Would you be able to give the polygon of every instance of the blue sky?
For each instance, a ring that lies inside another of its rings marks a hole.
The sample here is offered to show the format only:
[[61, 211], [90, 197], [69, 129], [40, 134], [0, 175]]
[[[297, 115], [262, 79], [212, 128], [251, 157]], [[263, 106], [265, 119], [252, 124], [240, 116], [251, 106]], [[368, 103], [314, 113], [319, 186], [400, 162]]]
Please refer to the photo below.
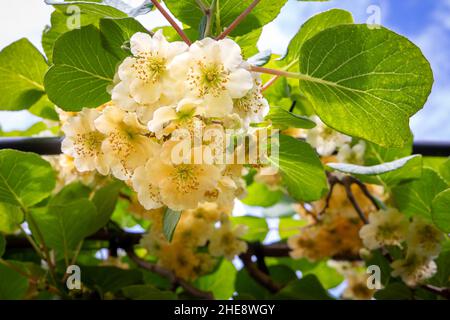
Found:
[[[423, 110], [413, 117], [411, 124], [416, 140], [450, 141], [450, 0], [333, 0], [329, 2], [301, 2], [294, 0], [289, 0], [276, 20], [265, 27], [258, 45], [261, 50], [270, 49], [276, 53], [283, 53], [290, 39], [297, 31], [301, 24], [314, 14], [332, 8], [341, 8], [351, 11], [357, 23], [365, 23], [371, 14], [367, 9], [374, 5], [379, 7], [381, 15], [381, 24], [407, 37], [419, 46], [430, 61], [435, 75], [435, 84], [431, 95]], [[0, 40], [0, 49], [12, 42], [22, 37], [28, 37], [39, 49], [41, 31], [49, 21], [51, 9], [44, 4], [42, 0], [0, 0], [0, 29], [2, 30]], [[25, 112], [18, 113], [0, 113], [0, 124], [6, 130], [26, 127], [36, 120]], [[166, 24], [160, 15], [156, 12], [140, 18], [141, 22], [149, 28], [160, 25]], [[135, 6], [143, 0], [125, 0]]]

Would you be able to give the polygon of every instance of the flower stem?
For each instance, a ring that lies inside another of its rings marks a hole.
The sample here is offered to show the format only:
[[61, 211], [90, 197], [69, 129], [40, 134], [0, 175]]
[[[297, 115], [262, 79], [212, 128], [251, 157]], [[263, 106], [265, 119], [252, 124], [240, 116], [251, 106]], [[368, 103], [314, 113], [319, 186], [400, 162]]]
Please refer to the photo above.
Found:
[[279, 75], [275, 75], [277, 76], [274, 76], [266, 82], [263, 86], [261, 90], [263, 93], [266, 90], [277, 81], [280, 76]]
[[[264, 84], [262, 88], [262, 92], [266, 90], [277, 81], [280, 76], [278, 75], [276, 75], [273, 77]], [[298, 62], [298, 59], [295, 59], [281, 70], [286, 71], [288, 70], [294, 65]]]
[[311, 80], [311, 77], [308, 76], [303, 74], [294, 72], [290, 72], [283, 70], [272, 69], [263, 67], [255, 66], [251, 66], [249, 70], [260, 73], [271, 74], [280, 77], [297, 78], [295, 79]]
[[255, 0], [236, 18], [217, 38], [218, 40], [223, 39], [231, 33], [239, 24], [254, 8], [261, 0]]
[[[207, 37], [211, 34], [212, 24], [213, 19], [215, 14], [216, 6], [216, 0], [212, 0], [211, 4], [209, 8], [204, 9], [204, 13], [206, 16], [206, 24], [205, 29], [203, 34], [203, 38]], [[202, 2], [201, 0], [198, 1]]]
[[190, 40], [180, 27], [179, 27], [175, 21], [169, 14], [161, 5], [158, 1], [159, 0], [151, 0], [152, 2], [155, 6], [161, 13], [172, 26], [177, 32], [184, 41], [186, 44], [191, 45], [191, 41]]

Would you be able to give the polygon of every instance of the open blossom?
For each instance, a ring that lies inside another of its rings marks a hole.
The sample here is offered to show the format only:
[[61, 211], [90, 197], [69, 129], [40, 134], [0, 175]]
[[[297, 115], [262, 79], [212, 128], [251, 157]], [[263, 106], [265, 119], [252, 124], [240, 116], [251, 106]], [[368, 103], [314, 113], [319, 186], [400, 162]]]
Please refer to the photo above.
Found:
[[432, 260], [417, 253], [418, 252], [410, 251], [404, 259], [396, 260], [391, 264], [393, 271], [391, 273], [393, 277], [401, 277], [406, 284], [410, 286], [415, 286], [421, 283], [425, 280], [430, 278], [437, 272], [437, 268], [436, 263]]
[[361, 228], [359, 234], [365, 246], [369, 249], [373, 250], [381, 247], [384, 245], [394, 245], [401, 246], [401, 244], [406, 238], [408, 230], [408, 222], [405, 215], [390, 207], [387, 211], [381, 210], [374, 212], [369, 215], [369, 223]]
[[316, 123], [316, 127], [313, 128], [307, 131], [306, 141], [314, 147], [321, 156], [329, 156], [335, 152], [339, 148], [351, 142], [351, 137], [345, 135], [338, 132], [324, 124], [317, 116], [312, 117], [312, 119]]
[[253, 123], [257, 123], [262, 122], [269, 111], [269, 105], [267, 100], [263, 97], [261, 89], [262, 89], [261, 82], [259, 75], [253, 73], [254, 81], [252, 89], [245, 94], [242, 98], [234, 99], [234, 103], [233, 112], [237, 113], [243, 120], [246, 125]]
[[[198, 164], [181, 161], [177, 164], [170, 160], [175, 156], [170, 154], [179, 144], [175, 141], [166, 141], [162, 148], [162, 152], [163, 156], [150, 160], [144, 169], [151, 173], [151, 179], [145, 180], [141, 180], [136, 174], [133, 180], [135, 189], [142, 192], [148, 187], [148, 194], [153, 195], [154, 190], [159, 190], [159, 195], [162, 202], [172, 209], [176, 210], [193, 209], [197, 207], [199, 203], [207, 201], [208, 193], [215, 189], [221, 176], [221, 171], [219, 167], [211, 164], [202, 163]], [[151, 205], [150, 200], [143, 202]], [[139, 181], [145, 184], [140, 186]], [[141, 168], [138, 173], [142, 172]], [[156, 204], [155, 200], [152, 200]]]
[[111, 167], [112, 174], [117, 178], [123, 180], [127, 180], [131, 178], [136, 168], [145, 165], [148, 159], [155, 156], [160, 149], [158, 144], [150, 138], [145, 136], [147, 129], [139, 123], [135, 113], [128, 113], [114, 106], [109, 106], [103, 111], [102, 115], [95, 120], [95, 126], [97, 130], [106, 136], [102, 144], [101, 148]]
[[426, 257], [433, 258], [438, 256], [441, 248], [441, 242], [443, 242], [445, 238], [443, 233], [433, 225], [425, 221], [419, 217], [414, 217], [413, 221], [410, 225], [408, 235], [406, 240], [409, 251], [414, 250], [418, 254], [422, 255]]
[[340, 148], [336, 157], [339, 162], [345, 163], [349, 163], [353, 164], [362, 165], [364, 161], [364, 155], [366, 147], [366, 146], [365, 142], [361, 140], [356, 144], [353, 146], [349, 146], [351, 145], [347, 144], [344, 145]]
[[[160, 139], [163, 135], [167, 135], [171, 133], [175, 128], [180, 126], [192, 119], [192, 117], [200, 113], [198, 107], [200, 104], [202, 102], [196, 99], [186, 98], [179, 101], [176, 107], [169, 106], [165, 106], [158, 109], [154, 112], [152, 120], [148, 122], [148, 129], [156, 134], [156, 137]], [[169, 124], [173, 125], [164, 130]]]
[[244, 66], [240, 47], [233, 41], [229, 39], [225, 39], [217, 41], [209, 38], [206, 38], [191, 45], [188, 52], [182, 54], [175, 58], [170, 68], [172, 73], [173, 78], [179, 79], [180, 78], [184, 79], [186, 90], [186, 95], [202, 99], [205, 110], [208, 117], [220, 117], [231, 113], [233, 106], [233, 99], [238, 99], [244, 97], [253, 87], [253, 79], [251, 74]]
[[101, 114], [97, 109], [84, 109], [75, 116], [68, 117], [61, 130], [66, 134], [61, 147], [63, 152], [73, 158], [74, 164], [78, 171], [83, 172], [97, 170], [100, 174], [105, 175], [109, 173], [109, 164], [101, 147], [106, 135], [99, 132], [95, 127], [94, 122]]
[[208, 248], [210, 253], [214, 256], [223, 256], [230, 260], [231, 260], [237, 255], [241, 254], [247, 250], [247, 243], [240, 239], [247, 231], [247, 227], [244, 225], [239, 225], [233, 228], [231, 222], [227, 220], [222, 221], [221, 227], [212, 235]]
[[182, 42], [169, 42], [163, 37], [162, 30], [158, 30], [153, 37], [144, 33], [137, 33], [132, 36], [130, 40], [131, 52], [134, 55], [125, 59], [119, 67], [118, 74], [120, 81], [112, 91], [114, 97], [115, 93], [118, 99], [114, 101], [119, 104], [126, 104], [132, 107], [132, 101], [126, 99], [131, 97], [136, 102], [140, 104], [152, 104], [157, 102], [162, 96], [166, 96], [170, 97], [178, 95], [174, 82], [170, 75], [168, 68], [172, 60], [181, 53], [187, 50], [187, 45]]

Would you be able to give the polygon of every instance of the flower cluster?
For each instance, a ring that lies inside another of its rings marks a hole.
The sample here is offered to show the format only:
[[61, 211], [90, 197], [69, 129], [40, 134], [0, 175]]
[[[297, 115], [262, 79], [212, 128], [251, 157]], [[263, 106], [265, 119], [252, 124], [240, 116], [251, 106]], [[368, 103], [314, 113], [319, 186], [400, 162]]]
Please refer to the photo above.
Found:
[[360, 231], [360, 235], [366, 247], [371, 250], [380, 248], [384, 246], [397, 246], [404, 249], [404, 257], [392, 262], [391, 267], [393, 268], [392, 275], [396, 277], [400, 276], [405, 283], [411, 286], [414, 286], [433, 276], [437, 270], [436, 263], [432, 260], [440, 254], [441, 243], [444, 239], [444, 234], [430, 223], [426, 222], [423, 218], [415, 217], [410, 222], [406, 216], [395, 209], [390, 208], [387, 210], [382, 210], [369, 214], [369, 224], [363, 227]]
[[268, 104], [261, 93], [261, 82], [258, 75], [249, 71], [249, 67], [242, 57], [240, 47], [231, 39], [213, 40], [208, 38], [195, 42], [189, 47], [181, 42], [168, 42], [160, 30], [152, 36], [142, 33], [136, 33], [131, 37], [130, 44], [132, 56], [126, 58], [119, 67], [111, 90], [112, 102], [95, 109], [85, 109], [75, 114], [68, 114], [62, 129], [66, 135], [62, 147], [63, 152], [73, 158], [75, 167], [82, 172], [95, 170], [102, 175], [111, 174], [118, 179], [125, 181], [137, 192], [140, 203], [148, 210], [160, 208], [166, 206], [174, 210], [196, 209], [203, 202], [217, 202], [221, 205], [230, 205], [243, 192], [242, 165], [222, 161], [224, 153], [230, 153], [232, 160], [238, 148], [226, 148], [223, 133], [229, 129], [237, 130], [244, 135], [249, 133], [249, 123], [262, 121], [268, 110]]
[[94, 171], [90, 171], [82, 172], [78, 171], [75, 166], [73, 158], [65, 154], [59, 154], [61, 155], [48, 156], [44, 156], [44, 159], [48, 161], [51, 165], [57, 174], [56, 177], [56, 185], [54, 191], [55, 193], [61, 190], [65, 186], [71, 183], [79, 182], [94, 189], [98, 188], [104, 185], [108, 182], [108, 178], [98, 174]]
[[152, 223], [149, 231], [141, 241], [142, 246], [147, 249], [148, 253], [158, 259], [158, 264], [173, 271], [178, 277], [191, 280], [212, 271], [221, 256], [231, 260], [237, 255], [247, 250], [247, 243], [239, 239], [246, 231], [246, 227], [242, 225], [233, 226], [229, 219], [229, 215], [215, 203], [205, 203], [196, 209], [183, 211], [172, 240], [168, 242], [163, 233], [163, 216], [161, 210], [153, 210], [147, 213]]
[[[362, 246], [362, 242], [358, 236], [359, 231], [363, 224], [354, 209], [347, 197], [344, 187], [340, 185], [335, 185], [326, 210], [322, 210], [326, 205], [326, 200], [321, 200], [312, 204], [312, 208], [307, 210], [302, 206], [298, 206], [301, 215], [306, 219], [311, 220], [310, 224], [300, 229], [299, 233], [293, 236], [288, 239], [288, 244], [291, 250], [290, 255], [295, 259], [306, 258], [312, 261], [316, 261], [330, 257], [357, 257]], [[357, 186], [353, 185], [352, 188], [354, 195], [366, 215], [375, 209], [372, 203], [368, 200]], [[367, 186], [372, 191], [377, 191], [371, 186]]]

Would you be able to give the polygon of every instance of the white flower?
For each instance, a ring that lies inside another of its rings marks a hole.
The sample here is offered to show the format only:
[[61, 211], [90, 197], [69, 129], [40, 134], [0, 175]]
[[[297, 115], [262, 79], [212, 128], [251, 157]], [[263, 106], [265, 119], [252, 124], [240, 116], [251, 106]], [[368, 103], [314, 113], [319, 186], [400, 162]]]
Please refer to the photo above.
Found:
[[94, 109], [87, 109], [85, 108], [75, 116], [68, 116], [62, 128], [65, 135], [61, 148], [64, 153], [74, 158], [74, 164], [78, 171], [82, 172], [96, 170], [101, 174], [105, 175], [109, 173], [109, 164], [102, 150], [101, 146], [105, 136], [95, 128], [94, 121], [100, 116], [100, 112]]
[[369, 223], [361, 228], [359, 234], [365, 246], [369, 249], [373, 250], [381, 247], [384, 245], [394, 245], [401, 246], [401, 242], [405, 240], [408, 230], [408, 222], [405, 215], [390, 207], [387, 211], [382, 210], [369, 214]]
[[443, 233], [438, 229], [431, 224], [428, 223], [419, 217], [415, 217], [410, 225], [408, 234], [407, 238], [407, 242], [408, 250], [413, 250], [417, 253], [424, 256], [429, 258], [433, 258], [438, 256], [441, 248], [441, 243], [445, 238]]
[[243, 225], [238, 225], [234, 228], [229, 220], [224, 220], [226, 221], [222, 221], [220, 228], [214, 232], [210, 239], [210, 242], [208, 248], [211, 255], [218, 257], [223, 256], [229, 260], [231, 260], [237, 255], [241, 254], [247, 250], [247, 243], [239, 239], [248, 231], [247, 226]]
[[153, 37], [144, 33], [137, 33], [132, 36], [130, 40], [131, 50], [133, 56], [125, 59], [119, 67], [118, 75], [121, 82], [118, 83], [112, 91], [113, 101], [119, 105], [123, 104], [125, 108], [133, 109], [137, 106], [133, 101], [139, 104], [146, 105], [155, 103], [163, 96], [176, 97], [180, 94], [173, 84], [168, 67], [174, 57], [187, 50], [187, 45], [182, 42], [169, 42], [163, 37], [162, 30], [158, 30]]
[[254, 78], [254, 82], [253, 87], [246, 95], [240, 98], [234, 100], [234, 105], [233, 112], [237, 113], [243, 120], [246, 125], [248, 125], [251, 123], [258, 123], [262, 122], [269, 111], [269, 105], [267, 100], [263, 96], [261, 90], [261, 81], [258, 74], [253, 74]]
[[240, 47], [233, 41], [229, 39], [225, 39], [217, 41], [209, 38], [205, 38], [192, 44], [187, 53], [179, 55], [170, 66], [172, 77], [177, 79], [184, 78], [187, 92], [187, 94], [203, 100], [207, 117], [220, 117], [231, 113], [233, 106], [233, 99], [238, 99], [244, 97], [253, 86], [253, 81], [251, 73], [244, 66]]
[[310, 118], [316, 123], [316, 127], [308, 130], [307, 134], [306, 141], [314, 147], [321, 156], [329, 156], [335, 152], [339, 148], [346, 144], [351, 143], [351, 137], [344, 135], [325, 125], [316, 115]]
[[152, 174], [151, 167], [151, 161], [144, 166], [138, 167], [134, 172], [132, 179], [132, 184], [134, 189], [137, 193], [138, 200], [141, 205], [147, 210], [156, 209], [161, 207], [164, 205], [162, 201], [160, 196], [158, 184], [155, 180]]
[[180, 162], [179, 164], [175, 164], [170, 160], [174, 157], [171, 153], [178, 145], [179, 141], [168, 141], [163, 144], [163, 149], [159, 157], [149, 161], [146, 168], [150, 173], [156, 187], [159, 191], [162, 202], [173, 210], [195, 209], [199, 204], [208, 200], [208, 194], [216, 188], [221, 175], [221, 170], [217, 166], [209, 164], [197, 164]]
[[352, 147], [348, 144], [341, 146], [336, 157], [337, 157], [338, 162], [355, 164], [362, 165], [364, 162], [364, 155], [366, 147], [366, 146], [365, 142], [361, 140], [356, 144]]
[[135, 113], [128, 113], [114, 106], [109, 106], [104, 110], [102, 115], [95, 120], [95, 127], [107, 137], [102, 144], [102, 150], [110, 164], [112, 173], [117, 179], [126, 180], [131, 178], [135, 169], [144, 165], [152, 157], [156, 156], [160, 149], [158, 144], [150, 138], [144, 136], [147, 132], [146, 128], [139, 123]]
[[412, 251], [407, 254], [406, 258], [394, 261], [390, 266], [394, 269], [391, 273], [392, 277], [396, 277], [400, 276], [405, 283], [410, 286], [415, 286], [421, 283], [425, 280], [430, 278], [436, 273], [437, 269], [436, 263], [428, 258], [416, 253], [417, 252]]
[[158, 109], [154, 112], [152, 120], [148, 122], [148, 129], [156, 134], [156, 137], [160, 139], [164, 134], [163, 130], [166, 125], [173, 121], [180, 123], [191, 119], [191, 118], [199, 113], [198, 107], [201, 101], [195, 99], [185, 98], [178, 102], [176, 108], [169, 106], [162, 107]]

